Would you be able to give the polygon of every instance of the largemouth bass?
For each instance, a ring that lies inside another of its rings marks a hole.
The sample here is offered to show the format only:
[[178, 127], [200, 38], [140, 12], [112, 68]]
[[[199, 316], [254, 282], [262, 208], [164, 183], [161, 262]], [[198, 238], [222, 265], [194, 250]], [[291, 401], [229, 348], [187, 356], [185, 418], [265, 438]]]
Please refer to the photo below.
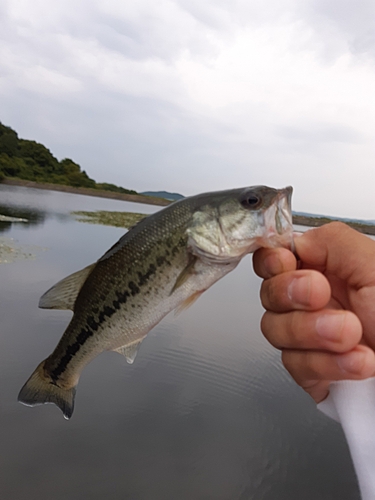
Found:
[[291, 210], [292, 187], [278, 190], [264, 186], [257, 186], [203, 194], [180, 200], [145, 218], [132, 228], [95, 263], [63, 279], [41, 297], [39, 307], [54, 309], [71, 309], [74, 314], [55, 350], [48, 358], [41, 362], [19, 393], [19, 401], [30, 406], [46, 403], [55, 403], [62, 411], [68, 420], [73, 413], [75, 392], [82, 369], [95, 357], [105, 350], [113, 350], [124, 355], [129, 363], [133, 362], [140, 344], [152, 328], [170, 311], [188, 306], [213, 284], [235, 268], [243, 257], [261, 247], [292, 247], [293, 233]]

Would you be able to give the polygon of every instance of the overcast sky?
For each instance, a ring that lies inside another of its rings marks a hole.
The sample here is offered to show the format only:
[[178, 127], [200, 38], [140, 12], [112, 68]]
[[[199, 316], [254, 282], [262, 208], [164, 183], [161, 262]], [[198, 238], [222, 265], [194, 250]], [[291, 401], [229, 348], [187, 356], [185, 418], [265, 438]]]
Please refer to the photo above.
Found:
[[60, 159], [70, 156], [95, 180], [111, 182], [137, 190], [167, 190], [189, 195], [205, 191], [260, 184], [278, 187], [294, 185], [294, 210], [375, 220], [375, 2], [371, 0], [76, 0], [3, 0], [0, 4], [0, 121], [18, 131], [20, 137], [42, 142]]

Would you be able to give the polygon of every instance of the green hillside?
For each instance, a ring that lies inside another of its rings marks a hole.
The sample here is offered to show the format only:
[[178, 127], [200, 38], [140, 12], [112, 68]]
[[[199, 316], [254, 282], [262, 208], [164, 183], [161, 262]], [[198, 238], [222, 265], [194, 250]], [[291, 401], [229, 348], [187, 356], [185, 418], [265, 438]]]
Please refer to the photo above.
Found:
[[162, 198], [173, 201], [178, 200], [184, 198], [184, 196], [178, 193], [172, 193], [165, 191], [145, 191], [147, 192], [142, 192], [139, 194], [156, 197]]
[[17, 132], [0, 122], [0, 182], [6, 178], [15, 178], [37, 182], [60, 184], [76, 187], [84, 187], [128, 194], [136, 194], [136, 191], [127, 189], [108, 183], [98, 183], [88, 176], [85, 170], [81, 170], [81, 167], [71, 159], [66, 158], [60, 161], [54, 156], [49, 149], [42, 144], [32, 140], [28, 140], [19, 138]]

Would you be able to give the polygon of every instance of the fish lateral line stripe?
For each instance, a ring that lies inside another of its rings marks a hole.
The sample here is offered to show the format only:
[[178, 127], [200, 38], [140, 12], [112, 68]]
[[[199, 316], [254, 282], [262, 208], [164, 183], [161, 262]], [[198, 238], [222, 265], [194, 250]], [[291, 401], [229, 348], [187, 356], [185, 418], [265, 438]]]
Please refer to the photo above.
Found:
[[130, 290], [131, 295], [134, 296], [140, 293], [140, 288], [132, 281], [131, 280], [128, 284], [128, 286]]
[[158, 267], [162, 266], [165, 262], [166, 263], [170, 265], [170, 263], [171, 262], [167, 261], [166, 256], [158, 256], [156, 262]]
[[89, 326], [93, 331], [97, 331], [99, 327], [99, 324], [92, 315], [87, 318], [87, 322]]
[[104, 322], [106, 317], [110, 318], [116, 311], [116, 309], [106, 305], [103, 309], [99, 314], [99, 319], [98, 326]]
[[115, 293], [117, 297], [118, 300], [113, 302], [118, 302], [121, 304], [125, 304], [127, 300], [128, 297], [130, 297], [130, 295], [128, 291], [122, 292], [116, 291]]
[[65, 354], [61, 358], [56, 368], [51, 371], [50, 375], [53, 381], [56, 381], [59, 377], [65, 370], [73, 357], [79, 350], [87, 340], [87, 339], [91, 337], [94, 333], [90, 328], [82, 328], [76, 339], [76, 341], [72, 344], [67, 346]]
[[147, 283], [147, 282], [152, 275], [156, 273], [157, 268], [156, 267], [152, 262], [149, 266], [149, 267], [145, 274], [143, 274], [140, 272], [136, 273], [138, 274], [139, 281], [138, 282], [138, 286], [141, 286]]
[[[75, 342], [67, 347], [66, 351], [55, 369], [50, 374], [53, 381], [56, 381], [60, 375], [64, 372], [67, 366], [73, 357], [87, 340], [98, 330], [101, 324], [105, 322], [106, 318], [110, 318], [120, 307], [120, 303], [126, 303], [128, 297], [137, 295], [140, 291], [140, 288], [132, 281], [127, 284], [131, 292], [116, 292], [117, 299], [112, 302], [112, 307], [106, 305], [103, 309], [99, 311], [98, 317], [98, 321], [95, 320], [94, 316], [90, 315], [87, 319], [88, 329], [82, 328]], [[146, 283], [152, 275], [156, 273], [157, 268], [154, 264], [150, 264], [148, 271], [143, 275], [139, 272], [140, 285]]]

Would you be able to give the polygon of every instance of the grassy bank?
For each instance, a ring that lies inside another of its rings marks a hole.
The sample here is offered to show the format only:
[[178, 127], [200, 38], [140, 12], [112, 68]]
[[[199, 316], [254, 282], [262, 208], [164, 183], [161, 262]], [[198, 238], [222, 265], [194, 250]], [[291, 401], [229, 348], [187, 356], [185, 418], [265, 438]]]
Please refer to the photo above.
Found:
[[[97, 224], [108, 225], [119, 227], [129, 228], [146, 216], [146, 214], [122, 212], [99, 211], [87, 212], [80, 211], [78, 212], [71, 212], [79, 222], [85, 222]], [[310, 227], [317, 227], [334, 221], [336, 219], [316, 217], [310, 217], [298, 215], [293, 215], [293, 224]], [[371, 235], [375, 235], [375, 225], [363, 224], [356, 222], [349, 222], [348, 225], [363, 233]]]
[[[337, 219], [328, 217], [319, 217], [299, 215], [293, 215], [293, 223], [299, 225], [310, 227], [318, 227], [328, 223], [336, 221], [341, 219]], [[345, 223], [354, 229], [365, 234], [371, 235], [375, 235], [375, 225], [357, 222], [358, 221], [345, 221]]]
[[2, 181], [2, 184], [32, 188], [50, 190], [90, 196], [120, 200], [153, 205], [165, 206], [171, 203], [170, 201], [162, 198], [158, 198], [144, 195], [134, 194], [126, 194], [89, 188], [75, 187], [49, 183], [39, 183], [20, 179], [6, 178]]
[[[125, 194], [88, 188], [82, 188], [55, 184], [47, 183], [39, 183], [18, 179], [14, 179], [6, 178], [2, 183], [4, 184], [17, 186], [58, 191], [76, 194], [106, 198], [160, 206], [166, 206], [172, 203], [168, 200], [139, 194]], [[319, 217], [300, 215], [293, 215], [293, 224], [311, 227], [318, 227], [339, 219], [327, 217]], [[375, 235], [375, 225], [368, 224], [355, 221], [345, 221], [349, 226], [365, 234], [371, 235]]]

